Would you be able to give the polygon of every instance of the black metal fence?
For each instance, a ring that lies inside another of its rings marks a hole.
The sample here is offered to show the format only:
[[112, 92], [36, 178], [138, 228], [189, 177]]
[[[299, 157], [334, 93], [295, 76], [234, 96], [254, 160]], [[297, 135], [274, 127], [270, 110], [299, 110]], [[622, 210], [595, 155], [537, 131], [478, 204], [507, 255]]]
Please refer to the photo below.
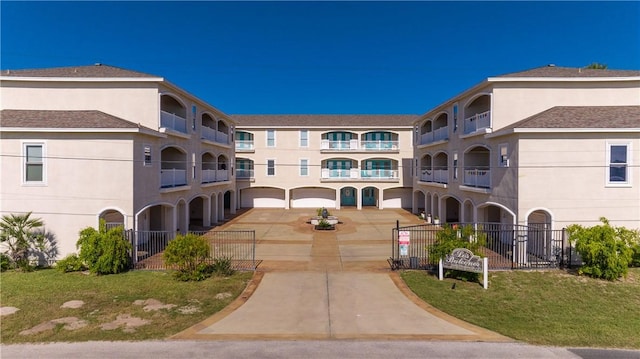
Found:
[[[456, 226], [460, 229], [467, 226], [472, 227], [470, 239], [483, 237], [486, 241], [486, 245], [482, 249], [482, 255], [489, 258], [489, 270], [532, 269], [540, 269], [557, 268], [563, 266], [580, 265], [580, 260], [568, 240], [566, 229], [552, 230], [550, 224], [536, 224], [528, 226], [493, 223], [448, 223], [444, 226]], [[403, 268], [426, 269], [433, 270], [437, 268], [438, 258], [429, 258], [429, 247], [437, 241], [438, 233], [442, 231], [443, 227], [439, 225], [424, 224], [420, 225], [394, 228], [392, 232], [392, 248], [389, 263], [393, 269]], [[400, 247], [400, 239], [409, 241], [408, 247]]]
[[[210, 246], [210, 251], [209, 260], [212, 262], [217, 259], [223, 258], [230, 259], [234, 269], [239, 270], [255, 270], [257, 266], [255, 258], [255, 250], [256, 242], [254, 230], [240, 230], [236, 231], [194, 231], [188, 232], [204, 237], [208, 242]], [[131, 256], [133, 268], [138, 269], [166, 269], [162, 258], [162, 254], [169, 242], [176, 237], [176, 232], [158, 231], [141, 231], [127, 230], [124, 235], [132, 245], [132, 251]]]

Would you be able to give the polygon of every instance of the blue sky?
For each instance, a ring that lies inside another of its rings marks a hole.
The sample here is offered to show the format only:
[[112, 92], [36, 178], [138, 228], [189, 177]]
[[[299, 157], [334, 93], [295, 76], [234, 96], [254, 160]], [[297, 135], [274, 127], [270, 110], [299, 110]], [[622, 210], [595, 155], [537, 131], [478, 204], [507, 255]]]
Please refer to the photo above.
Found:
[[97, 62], [161, 76], [228, 114], [321, 114], [420, 114], [489, 77], [551, 64], [580, 68], [594, 62], [604, 63], [611, 69], [640, 69], [640, 2], [507, 2], [461, 1], [439, 2], [322, 2], [217, 2], [213, 1], [181, 2], [150, 1], [136, 2], [14, 2], [2, 0], [1, 5], [1, 69], [14, 69], [89, 65]]

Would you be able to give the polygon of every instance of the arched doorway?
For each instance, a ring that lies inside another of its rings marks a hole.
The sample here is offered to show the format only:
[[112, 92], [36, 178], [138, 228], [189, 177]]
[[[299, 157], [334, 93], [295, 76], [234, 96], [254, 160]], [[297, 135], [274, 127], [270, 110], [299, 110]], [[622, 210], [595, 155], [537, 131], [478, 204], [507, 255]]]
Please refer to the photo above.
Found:
[[357, 190], [353, 187], [345, 187], [341, 189], [340, 194], [340, 205], [343, 206], [356, 206], [357, 202]]
[[362, 189], [362, 206], [376, 206], [377, 204], [376, 188], [374, 187], [366, 187]]

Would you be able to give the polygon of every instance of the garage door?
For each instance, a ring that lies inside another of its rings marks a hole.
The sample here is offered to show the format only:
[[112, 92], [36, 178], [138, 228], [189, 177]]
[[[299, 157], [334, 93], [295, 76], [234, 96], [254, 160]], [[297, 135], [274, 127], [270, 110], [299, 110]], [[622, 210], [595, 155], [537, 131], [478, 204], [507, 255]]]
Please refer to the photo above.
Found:
[[291, 208], [319, 208], [323, 207], [332, 208], [336, 207], [335, 195], [336, 191], [332, 189], [316, 188], [301, 188], [292, 190], [291, 199]]
[[395, 188], [391, 189], [384, 190], [383, 208], [399, 208], [412, 209], [412, 193], [410, 188]]
[[285, 208], [284, 191], [285, 190], [273, 188], [250, 188], [241, 190], [240, 194], [241, 200], [241, 208]]

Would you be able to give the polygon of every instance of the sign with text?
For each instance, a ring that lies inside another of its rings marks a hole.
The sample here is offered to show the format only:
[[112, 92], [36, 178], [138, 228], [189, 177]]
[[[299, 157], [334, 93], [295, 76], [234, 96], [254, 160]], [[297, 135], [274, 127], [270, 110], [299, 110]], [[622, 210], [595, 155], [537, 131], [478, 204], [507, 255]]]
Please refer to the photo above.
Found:
[[399, 251], [401, 256], [407, 256], [408, 254], [409, 247], [410, 243], [410, 231], [399, 231]]
[[473, 254], [474, 253], [465, 248], [456, 248], [450, 254], [446, 256], [444, 260], [440, 259], [439, 264], [439, 279], [443, 281], [443, 268], [458, 270], [483, 274], [483, 288], [488, 289], [488, 258], [482, 258]]

